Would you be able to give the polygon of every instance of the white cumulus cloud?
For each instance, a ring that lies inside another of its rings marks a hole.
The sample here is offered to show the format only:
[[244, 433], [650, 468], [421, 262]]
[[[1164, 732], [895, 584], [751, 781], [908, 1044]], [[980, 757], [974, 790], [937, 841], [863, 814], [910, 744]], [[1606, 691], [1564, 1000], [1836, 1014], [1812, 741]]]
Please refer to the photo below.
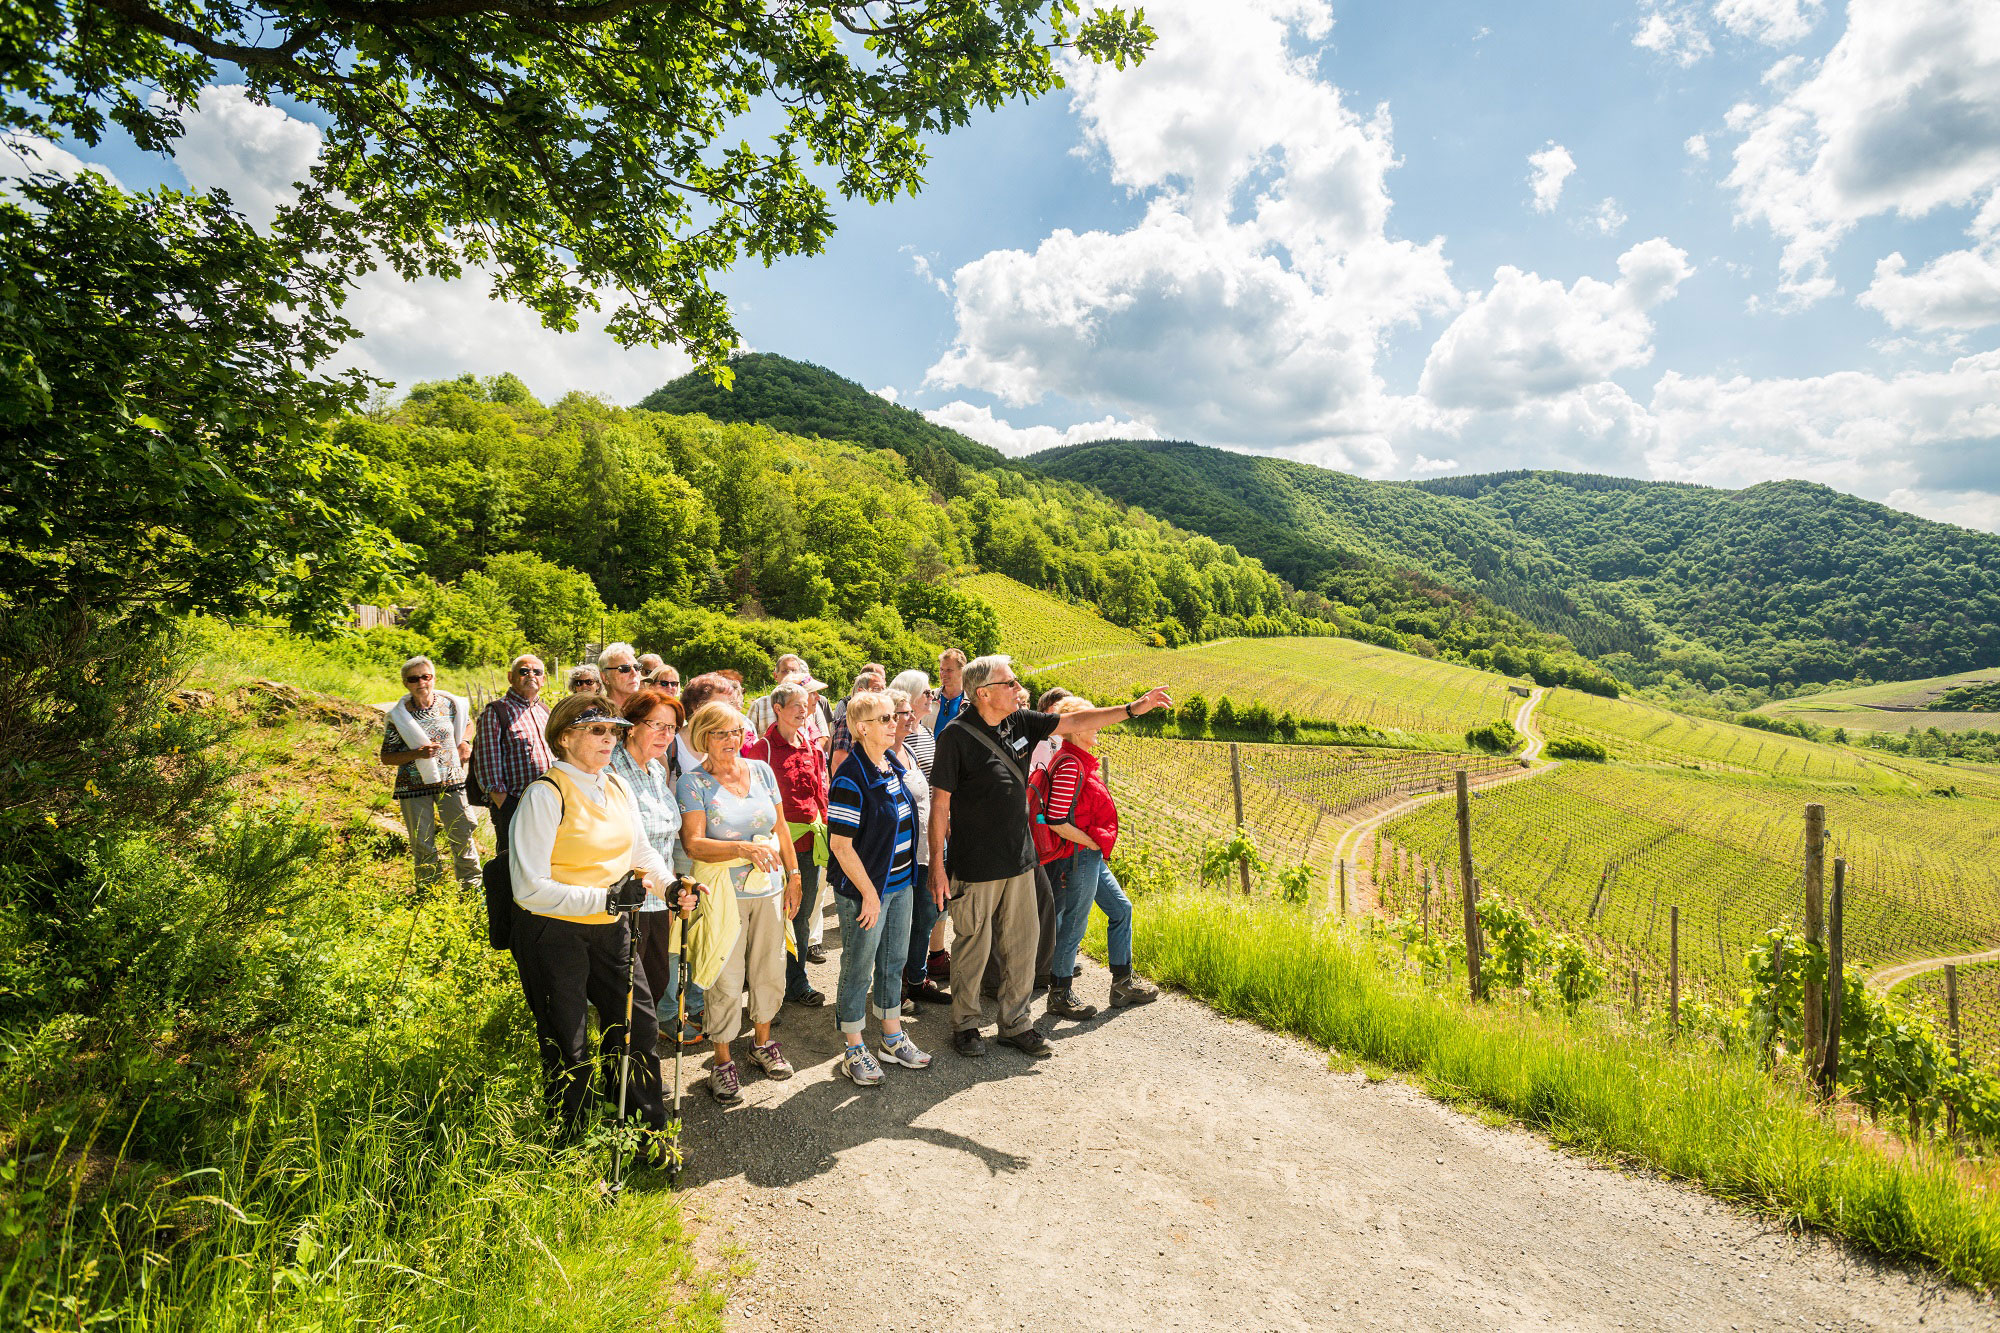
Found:
[[235, 208], [257, 226], [269, 226], [279, 209], [296, 197], [296, 184], [306, 180], [320, 151], [321, 137], [318, 127], [290, 116], [281, 109], [253, 101], [242, 84], [204, 87], [196, 108], [181, 111], [184, 133], [174, 146], [174, 162], [191, 188], [201, 191], [226, 190]]
[[1894, 327], [1932, 331], [1944, 329], [1976, 329], [2000, 323], [2000, 245], [1990, 244], [1943, 254], [1911, 273], [1902, 253], [1894, 253], [1878, 261], [1870, 287], [1858, 299], [1859, 303], [1877, 311]]
[[1545, 214], [1554, 210], [1558, 203], [1566, 181], [1576, 170], [1576, 163], [1566, 148], [1551, 140], [1545, 148], [1529, 156], [1530, 170], [1529, 180], [1534, 211]]
[[1473, 299], [1433, 344], [1419, 381], [1419, 394], [1444, 408], [1494, 410], [1578, 390], [1618, 371], [1644, 366], [1653, 358], [1651, 309], [1672, 296], [1691, 271], [1684, 252], [1660, 237], [1632, 246], [1618, 261], [1620, 276], [1615, 283], [1584, 277], [1569, 286], [1505, 265], [1496, 271], [1493, 287]]
[[1588, 215], [1588, 224], [1593, 227], [1601, 234], [1607, 236], [1613, 235], [1623, 227], [1629, 218], [1618, 206], [1615, 198], [1607, 197]]
[[1692, 66], [1712, 53], [1713, 46], [1702, 26], [1698, 15], [1690, 6], [1650, 4], [1645, 9], [1632, 39], [1633, 45], [1653, 52], [1685, 68]]
[[1145, 64], [1119, 73], [1087, 63], [1065, 69], [1086, 140], [1115, 182], [1145, 199], [1142, 220], [1125, 232], [1056, 230], [1031, 249], [997, 250], [965, 264], [951, 276], [957, 336], [926, 376], [931, 385], [982, 390], [1014, 405], [1031, 405], [1051, 393], [1089, 401], [1219, 443], [1299, 442], [1353, 429], [1377, 410], [1381, 390], [1373, 368], [1383, 331], [1458, 304], [1438, 239], [1421, 245], [1389, 236], [1387, 173], [1396, 163], [1386, 108], [1359, 115], [1292, 44], [1323, 39], [1333, 23], [1326, 0], [1252, 0], [1228, 6], [1168, 0], [1146, 6], [1159, 41]]
[[1011, 456], [1021, 456], [1060, 446], [1109, 439], [1158, 439], [1158, 432], [1144, 422], [1107, 416], [1100, 420], [1060, 428], [1038, 425], [1019, 428], [996, 416], [990, 407], [957, 400], [923, 414], [929, 419]]
[[1823, 9], [1823, 0], [1719, 0], [1712, 9], [1713, 16], [1726, 29], [1737, 36], [1749, 38], [1771, 46], [1786, 46], [1801, 40], [1808, 35], [1817, 22]]
[[72, 180], [86, 170], [99, 175], [114, 187], [124, 188], [115, 175], [100, 164], [84, 161], [71, 152], [45, 140], [17, 131], [0, 132], [0, 187], [6, 181], [44, 172]]
[[2000, 184], [2000, 6], [1951, 0], [1850, 0], [1846, 30], [1828, 55], [1778, 100], [1764, 107], [1746, 104], [1731, 111], [1730, 126], [1743, 134], [1727, 183], [1735, 192], [1739, 220], [1764, 222], [1783, 242], [1781, 290], [1795, 303], [1810, 303], [1836, 290], [1826, 262], [1839, 241], [1862, 219], [1889, 213], [1916, 218], [1942, 206], [1963, 205]]
[[1705, 136], [1700, 134], [1695, 134], [1686, 139], [1683, 146], [1688, 155], [1698, 160], [1707, 160], [1709, 156], [1709, 145]]

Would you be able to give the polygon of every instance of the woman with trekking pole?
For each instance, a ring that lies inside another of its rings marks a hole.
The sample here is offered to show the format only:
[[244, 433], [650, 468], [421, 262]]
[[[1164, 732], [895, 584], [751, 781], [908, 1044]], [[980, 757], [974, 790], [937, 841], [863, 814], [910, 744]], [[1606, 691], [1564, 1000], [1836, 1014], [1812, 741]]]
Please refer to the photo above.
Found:
[[[556, 762], [523, 790], [510, 832], [510, 867], [515, 905], [511, 945], [536, 1027], [549, 1108], [566, 1137], [580, 1133], [590, 1097], [591, 1069], [588, 1010], [597, 1009], [607, 1084], [625, 1081], [613, 1072], [618, 1054], [629, 1050], [634, 1104], [648, 1131], [665, 1126], [653, 993], [633, 967], [630, 913], [648, 897], [664, 894], [672, 879], [671, 870], [649, 840], [631, 790], [610, 768], [613, 753], [630, 724], [598, 694], [575, 694], [561, 701], [551, 713], [545, 734]], [[681, 895], [681, 906], [692, 906], [692, 896]]]

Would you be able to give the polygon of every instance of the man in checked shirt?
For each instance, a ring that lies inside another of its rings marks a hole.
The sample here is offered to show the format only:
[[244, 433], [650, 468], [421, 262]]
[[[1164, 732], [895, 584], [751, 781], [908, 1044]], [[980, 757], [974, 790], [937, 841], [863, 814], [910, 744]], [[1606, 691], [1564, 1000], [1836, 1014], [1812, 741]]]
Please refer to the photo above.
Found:
[[544, 734], [550, 711], [539, 699], [547, 676], [542, 661], [526, 653], [509, 664], [509, 692], [488, 704], [479, 716], [471, 760], [475, 779], [488, 797], [499, 847], [507, 847], [507, 830], [526, 785], [549, 768], [553, 759]]

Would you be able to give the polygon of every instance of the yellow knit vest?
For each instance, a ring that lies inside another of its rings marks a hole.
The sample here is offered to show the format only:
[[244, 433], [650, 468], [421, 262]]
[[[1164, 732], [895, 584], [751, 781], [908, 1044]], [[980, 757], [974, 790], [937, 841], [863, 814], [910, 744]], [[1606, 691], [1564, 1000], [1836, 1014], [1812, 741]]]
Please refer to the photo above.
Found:
[[[600, 811], [570, 776], [552, 767], [546, 775], [562, 790], [564, 813], [551, 851], [551, 875], [557, 882], [571, 885], [608, 888], [621, 877], [632, 862], [632, 816], [629, 794], [623, 782], [614, 774], [607, 774], [605, 786], [606, 809]], [[581, 924], [612, 924], [616, 919], [612, 914], [602, 912], [580, 916], [546, 915]]]

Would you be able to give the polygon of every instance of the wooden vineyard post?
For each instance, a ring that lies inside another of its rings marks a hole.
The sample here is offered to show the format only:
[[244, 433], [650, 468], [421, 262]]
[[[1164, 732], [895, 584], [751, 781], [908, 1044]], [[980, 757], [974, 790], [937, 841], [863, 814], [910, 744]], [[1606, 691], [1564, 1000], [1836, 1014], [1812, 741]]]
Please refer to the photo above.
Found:
[[[1957, 968], [1955, 964], [1946, 964], [1944, 968], [1946, 992], [1949, 1047], [1955, 1071], [1962, 1067], [1960, 1013], [1957, 980]], [[1955, 1136], [1957, 1127], [1957, 1107], [1955, 1097], [1947, 1106], [1947, 1136]]]
[[[1235, 826], [1239, 831], [1244, 829], [1244, 814], [1239, 749], [1237, 743], [1231, 741], [1229, 749], [1235, 822]], [[1239, 859], [1238, 865], [1242, 894], [1247, 897], [1251, 894], [1248, 861]]]
[[1640, 974], [1636, 967], [1631, 969], [1630, 980], [1630, 990], [1632, 1015], [1635, 1019], [1640, 1015], [1641, 1000]]
[[1474, 879], [1470, 834], [1470, 817], [1468, 775], [1466, 769], [1456, 771], [1456, 811], [1459, 845], [1459, 866], [1464, 915], [1464, 935], [1470, 996], [1475, 999], [1480, 997], [1479, 929], [1476, 913], [1477, 887]]
[[[1823, 896], [1825, 811], [1824, 805], [1815, 803], [1806, 807], [1804, 887], [1805, 892], [1804, 925], [1808, 946], [1824, 945]], [[1823, 995], [1821, 985], [1802, 972], [1803, 1045], [1807, 1052], [1818, 1053], [1823, 1047]]]
[[1100, 766], [1099, 771], [1101, 779], [1108, 792], [1112, 783], [1112, 771], [1110, 759], [1106, 758], [1100, 760]]
[[1679, 905], [1672, 905], [1670, 909], [1670, 986], [1669, 990], [1670, 1010], [1670, 1031], [1676, 1038], [1679, 1030], [1680, 1012], [1680, 983], [1678, 965], [1679, 943]]
[[1425, 870], [1422, 874], [1421, 887], [1421, 911], [1424, 939], [1428, 943], [1430, 936], [1430, 912], [1431, 880], [1429, 872]]
[[1843, 858], [1836, 858], [1828, 924], [1828, 1016], [1824, 1055], [1818, 1072], [1821, 1095], [1830, 1099], [1837, 1089], [1844, 992], [1844, 946], [1843, 942], [1845, 881], [1846, 864]]
[[1339, 908], [1342, 919], [1345, 920], [1349, 914], [1347, 864], [1343, 858], [1337, 866]]

